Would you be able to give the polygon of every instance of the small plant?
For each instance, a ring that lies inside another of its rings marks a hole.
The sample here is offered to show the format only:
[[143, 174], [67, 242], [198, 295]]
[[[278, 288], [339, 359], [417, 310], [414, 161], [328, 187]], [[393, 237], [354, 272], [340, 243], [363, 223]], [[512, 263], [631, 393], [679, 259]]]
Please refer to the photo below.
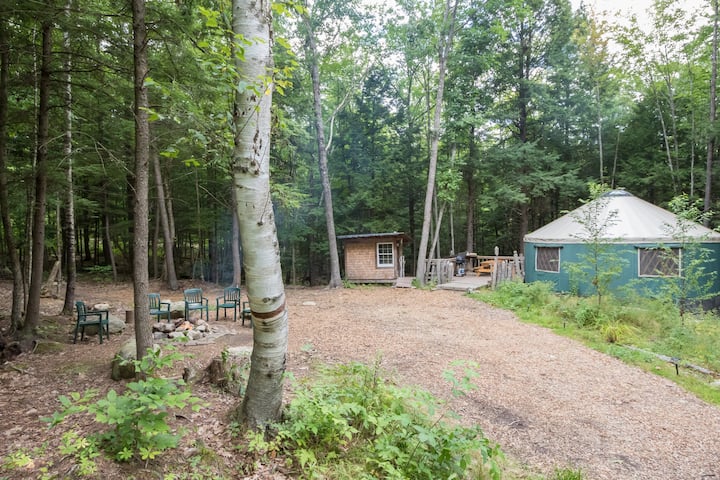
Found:
[[585, 327], [592, 326], [596, 325], [599, 319], [600, 315], [600, 308], [596, 305], [592, 305], [585, 303], [581, 303], [578, 307], [575, 312], [575, 320], [578, 326]]
[[[91, 441], [97, 441], [100, 446], [117, 460], [128, 461], [136, 457], [146, 461], [153, 459], [167, 449], [176, 447], [182, 435], [173, 434], [166, 420], [170, 409], [181, 409], [189, 405], [195, 412], [200, 409], [201, 399], [194, 397], [183, 381], [153, 377], [160, 369], [171, 366], [174, 362], [184, 357], [171, 347], [168, 354], [163, 355], [159, 349], [149, 350], [142, 360], [135, 360], [135, 368], [145, 379], [129, 383], [125, 392], [121, 395], [111, 389], [104, 398], [94, 400], [98, 392], [91, 389], [82, 394], [75, 392], [68, 397], [62, 396], [58, 397], [64, 409], [54, 413], [52, 417], [43, 419], [52, 427], [64, 421], [66, 417], [75, 414], [88, 414], [94, 416], [96, 422], [110, 426], [111, 429], [92, 437]], [[71, 448], [71, 444], [64, 448]]]
[[605, 341], [609, 343], [622, 343], [632, 332], [630, 327], [618, 321], [611, 321], [600, 326], [600, 332]]
[[583, 475], [580, 469], [575, 470], [575, 469], [562, 468], [564, 469], [556, 469], [552, 477], [550, 477], [550, 480], [583, 480]]
[[94, 439], [89, 439], [79, 435], [73, 431], [69, 431], [64, 434], [62, 438], [62, 443], [60, 447], [60, 453], [67, 456], [74, 458], [80, 476], [89, 476], [95, 474], [98, 468], [95, 460], [99, 455], [97, 445]]
[[[271, 457], [285, 453], [303, 478], [324, 478], [331, 473], [344, 472], [338, 478], [410, 478], [415, 479], [464, 478], [471, 472], [480, 472], [486, 467], [491, 478], [498, 479], [501, 473], [495, 461], [502, 456], [499, 447], [490, 444], [478, 427], [463, 427], [448, 423], [439, 415], [437, 402], [429, 393], [395, 386], [381, 376], [378, 365], [372, 368], [359, 364], [349, 364], [326, 369], [306, 388], [296, 388], [294, 398], [286, 410], [285, 420], [276, 427], [276, 435], [268, 440], [263, 433], [248, 433], [247, 450], [261, 457]], [[445, 377], [451, 380], [454, 391], [461, 392], [472, 388], [470, 380], [476, 373], [470, 363], [455, 363]]]
[[2, 465], [3, 469], [11, 471], [21, 469], [32, 467], [34, 463], [33, 457], [24, 450], [19, 450], [8, 454], [2, 461]]

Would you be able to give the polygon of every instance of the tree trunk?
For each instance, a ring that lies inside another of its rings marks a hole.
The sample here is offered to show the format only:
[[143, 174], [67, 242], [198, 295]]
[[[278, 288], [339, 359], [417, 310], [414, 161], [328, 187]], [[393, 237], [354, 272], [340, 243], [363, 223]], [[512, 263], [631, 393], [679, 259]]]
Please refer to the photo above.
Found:
[[149, 287], [148, 252], [149, 225], [148, 220], [149, 150], [149, 131], [148, 112], [149, 104], [147, 90], [144, 84], [148, 71], [147, 54], [147, 27], [145, 21], [145, 0], [132, 0], [133, 20], [134, 62], [134, 93], [135, 103], [134, 107], [135, 125], [135, 169], [133, 223], [133, 253], [134, 321], [138, 360], [143, 358], [153, 342], [149, 313], [148, 291]]
[[315, 115], [316, 136], [318, 153], [318, 160], [322, 186], [324, 203], [330, 261], [330, 273], [329, 288], [335, 288], [342, 287], [342, 282], [339, 265], [339, 257], [335, 230], [332, 195], [327, 160], [326, 141], [325, 139], [320, 87], [320, 79], [317, 50], [314, 32], [309, 17], [304, 17], [307, 29], [305, 41], [306, 54], [311, 76], [313, 92], [313, 103]]
[[8, 36], [4, 19], [0, 19], [0, 213], [2, 220], [4, 238], [10, 261], [10, 267], [12, 271], [13, 284], [11, 314], [11, 333], [15, 333], [22, 325], [22, 311], [24, 304], [22, 267], [20, 260], [12, 227], [8, 194], [7, 161], [7, 144], [8, 92], [9, 70], [10, 65]]
[[[67, 166], [66, 171], [66, 184], [63, 234], [63, 241], [66, 266], [66, 284], [62, 314], [67, 315], [72, 315], [75, 298], [76, 276], [77, 278], [75, 247], [76, 249], [74, 198], [73, 159], [73, 150], [72, 131], [73, 125], [71, 72], [72, 65], [70, 53], [68, 53], [66, 59], [64, 67], [66, 72], [64, 93], [65, 101], [65, 122], [64, 155]], [[65, 31], [63, 37], [63, 44], [65, 51], [71, 52], [69, 33]], [[65, 14], [69, 19], [72, 1], [68, 0], [65, 7]]]
[[[710, 92], [710, 110], [709, 115], [710, 135], [707, 145], [706, 176], [704, 198], [704, 212], [707, 213], [712, 209], [712, 178], [715, 149], [715, 125], [717, 118], [716, 112], [717, 100], [717, 89], [718, 35], [718, 28], [719, 0], [713, 0], [713, 39], [711, 65]], [[703, 222], [705, 226], [709, 225], [710, 217], [706, 215]]]
[[239, 287], [242, 282], [242, 266], [241, 259], [240, 238], [239, 227], [237, 217], [235, 214], [237, 202], [237, 197], [234, 187], [231, 192], [232, 206], [231, 205], [232, 215], [232, 240], [231, 251], [233, 266], [233, 280], [232, 284]]
[[237, 200], [236, 210], [242, 246], [248, 296], [252, 313], [253, 333], [253, 348], [247, 388], [242, 403], [235, 409], [234, 416], [249, 428], [263, 429], [280, 418], [288, 336], [288, 315], [281, 268], [279, 249], [270, 192], [269, 175], [272, 86], [266, 82], [273, 69], [271, 49], [271, 21], [270, 0], [233, 0], [233, 30], [237, 37], [252, 38], [252, 44], [243, 44], [246, 62], [236, 61], [236, 68], [245, 80], [257, 87], [236, 93], [234, 112], [235, 143], [232, 168]]
[[174, 241], [170, 234], [170, 228], [167, 210], [165, 200], [164, 186], [158, 157], [155, 153], [153, 156], [153, 163], [157, 193], [161, 227], [162, 227], [165, 256], [165, 268], [167, 284], [169, 289], [174, 291], [179, 288], [174, 263], [174, 258], [173, 249]]
[[105, 197], [105, 210], [103, 215], [104, 221], [103, 232], [105, 255], [107, 261], [111, 266], [113, 282], [118, 282], [117, 267], [115, 257], [112, 247], [112, 241], [110, 233], [110, 215], [107, 200], [107, 194]]
[[451, 49], [454, 30], [455, 13], [457, 8], [457, 0], [451, 5], [451, 1], [447, 0], [445, 7], [442, 37], [440, 41], [438, 73], [438, 85], [436, 97], [433, 125], [431, 132], [430, 154], [423, 220], [420, 247], [419, 245], [416, 269], [416, 280], [421, 285], [425, 285], [426, 262], [428, 251], [428, 244], [432, 214], [432, 204], [434, 192], [441, 122], [441, 118], [444, 88], [446, 62]]
[[475, 252], [475, 241], [474, 237], [475, 227], [475, 206], [477, 193], [477, 189], [475, 173], [478, 168], [477, 165], [477, 149], [475, 141], [475, 127], [471, 125], [469, 135], [469, 159], [463, 170], [463, 177], [467, 188], [466, 211], [466, 252]]
[[49, 133], [49, 121], [50, 75], [52, 48], [52, 37], [53, 25], [51, 21], [47, 21], [42, 24], [42, 46], [41, 75], [39, 89], [38, 131], [38, 142], [36, 156], [35, 191], [35, 200], [33, 212], [31, 276], [25, 325], [24, 323], [22, 336], [26, 338], [32, 337], [40, 323], [40, 298], [43, 281], [46, 200], [47, 192], [47, 165]]

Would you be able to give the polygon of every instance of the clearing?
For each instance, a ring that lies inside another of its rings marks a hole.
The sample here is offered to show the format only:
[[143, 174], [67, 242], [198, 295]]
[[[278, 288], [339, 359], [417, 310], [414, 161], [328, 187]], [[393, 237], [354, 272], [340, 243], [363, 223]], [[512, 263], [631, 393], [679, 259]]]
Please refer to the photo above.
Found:
[[[551, 473], [555, 467], [581, 468], [587, 479], [620, 479], [667, 480], [720, 478], [720, 409], [700, 400], [669, 381], [596, 352], [542, 328], [522, 323], [511, 313], [482, 304], [454, 291], [428, 291], [382, 287], [360, 287], [340, 290], [289, 288], [287, 292], [290, 315], [288, 370], [300, 376], [318, 362], [380, 362], [402, 382], [419, 385], [449, 402], [450, 407], [465, 421], [481, 425], [486, 435], [501, 445], [503, 450], [535, 472]], [[53, 472], [66, 472], [70, 465], [56, 452], [62, 426], [50, 431], [38, 418], [49, 415], [58, 408], [57, 395], [92, 387], [105, 391], [119, 386], [109, 378], [109, 362], [121, 344], [133, 334], [131, 328], [100, 346], [95, 336], [73, 346], [70, 332], [74, 319], [56, 316], [63, 302], [48, 298], [42, 302], [43, 314], [57, 319], [65, 326], [60, 329], [61, 352], [23, 355], [0, 369], [0, 458], [24, 448], [29, 451], [47, 442], [49, 446], [42, 458], [53, 460]], [[222, 462], [243, 462], [230, 448], [226, 414], [237, 400], [204, 384], [197, 384], [193, 391], [211, 404], [202, 412], [179, 417], [178, 423], [190, 431], [187, 440], [212, 450]], [[219, 323], [229, 332], [212, 344], [181, 347], [195, 356], [185, 362], [200, 371], [227, 345], [251, 345], [251, 329], [221, 318]], [[97, 284], [79, 283], [76, 296], [90, 304], [107, 302], [118, 317], [132, 306], [132, 284]], [[187, 446], [140, 467], [103, 462], [103, 478], [160, 478], [157, 473], [172, 470], [173, 457], [194, 454]], [[480, 366], [479, 389], [455, 400], [441, 375], [456, 360], [475, 361]], [[182, 287], [201, 286], [211, 305], [223, 289], [215, 285], [187, 283]], [[165, 299], [182, 300], [182, 291], [170, 292], [155, 283], [150, 286]], [[245, 478], [285, 478], [281, 472], [266, 469]], [[0, 284], [0, 298], [10, 299], [8, 283]], [[27, 470], [27, 478], [38, 478], [39, 464]], [[93, 428], [86, 419], [78, 418], [78, 429]]]

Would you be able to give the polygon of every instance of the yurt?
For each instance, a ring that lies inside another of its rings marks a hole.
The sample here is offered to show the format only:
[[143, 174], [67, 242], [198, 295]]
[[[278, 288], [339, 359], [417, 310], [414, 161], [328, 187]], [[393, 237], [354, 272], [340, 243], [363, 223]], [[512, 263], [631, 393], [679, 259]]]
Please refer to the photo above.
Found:
[[[613, 190], [525, 236], [526, 282], [541, 281], [553, 282], [557, 292], [570, 292], [582, 295], [592, 294], [596, 291], [591, 283], [592, 273], [586, 273], [597, 264], [612, 274], [608, 289], [619, 295], [629, 288], [642, 295], [658, 295], [670, 279], [682, 278], [691, 271], [698, 272], [696, 259], [701, 258], [704, 272], [718, 272], [720, 265], [720, 234], [697, 223], [680, 220], [675, 214], [636, 197], [625, 190]], [[712, 276], [702, 276], [712, 296], [720, 295], [720, 282]], [[602, 253], [602, 263], [594, 261], [598, 252]]]

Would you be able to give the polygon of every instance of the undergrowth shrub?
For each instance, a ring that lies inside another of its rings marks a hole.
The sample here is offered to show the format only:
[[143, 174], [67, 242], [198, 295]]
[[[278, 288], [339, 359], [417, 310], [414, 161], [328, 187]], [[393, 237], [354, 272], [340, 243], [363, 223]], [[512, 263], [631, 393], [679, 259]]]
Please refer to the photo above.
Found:
[[62, 423], [69, 415], [86, 414], [94, 417], [95, 422], [109, 426], [110, 428], [89, 438], [87, 442], [83, 439], [74, 437], [72, 453], [81, 459], [95, 458], [84, 449], [89, 448], [94, 449], [96, 444], [119, 461], [128, 461], [137, 457], [147, 461], [155, 458], [165, 450], [176, 447], [182, 435], [178, 433], [173, 433], [167, 419], [170, 410], [191, 407], [194, 412], [201, 408], [201, 399], [192, 395], [190, 390], [183, 381], [153, 376], [163, 368], [168, 367], [185, 356], [170, 347], [165, 355], [158, 349], [152, 349], [140, 360], [135, 361], [135, 367], [143, 379], [128, 383], [122, 395], [111, 389], [104, 398], [96, 399], [98, 391], [93, 388], [83, 393], [72, 392], [69, 397], [63, 396], [58, 397], [63, 409], [44, 419], [52, 427]]
[[[323, 368], [319, 376], [311, 379], [311, 383], [299, 385], [294, 390], [294, 397], [287, 408], [283, 422], [276, 426], [276, 434], [271, 441], [264, 440], [262, 433], [250, 433], [248, 449], [257, 455], [273, 455], [280, 452], [290, 457], [302, 478], [403, 479], [464, 479], [474, 472], [474, 478], [482, 478], [484, 470], [494, 480], [501, 476], [496, 461], [501, 455], [499, 448], [486, 440], [479, 427], [464, 427], [450, 422], [440, 410], [438, 402], [427, 392], [398, 386], [382, 377], [378, 364], [373, 368], [358, 363]], [[452, 382], [456, 391], [468, 386], [470, 377], [466, 368], [462, 379]]]

